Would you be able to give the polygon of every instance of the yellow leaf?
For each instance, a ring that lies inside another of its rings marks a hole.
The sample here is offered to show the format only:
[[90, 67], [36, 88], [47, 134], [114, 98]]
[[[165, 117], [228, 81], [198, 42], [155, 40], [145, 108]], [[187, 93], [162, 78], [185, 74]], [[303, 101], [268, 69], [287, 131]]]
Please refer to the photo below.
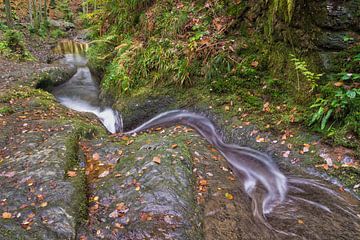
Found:
[[40, 207], [45, 207], [49, 204], [46, 202], [42, 202], [40, 205]]
[[225, 197], [229, 200], [233, 200], [234, 199], [233, 195], [229, 193], [225, 193]]

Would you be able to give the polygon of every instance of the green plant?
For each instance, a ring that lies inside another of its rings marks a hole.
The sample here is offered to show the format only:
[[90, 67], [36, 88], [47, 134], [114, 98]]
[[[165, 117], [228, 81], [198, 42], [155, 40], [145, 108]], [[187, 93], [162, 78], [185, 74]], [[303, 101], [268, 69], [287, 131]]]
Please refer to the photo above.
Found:
[[[349, 89], [347, 90], [343, 88], [335, 91], [333, 95], [326, 99], [320, 97], [316, 100], [314, 104], [311, 105], [310, 108], [317, 108], [318, 110], [313, 114], [309, 123], [309, 126], [317, 122], [321, 123], [320, 124], [320, 129], [323, 131], [332, 117], [334, 121], [338, 120], [341, 121], [345, 117], [346, 117], [351, 110], [350, 108], [357, 104], [355, 103], [359, 102], [360, 96], [360, 89]], [[332, 127], [330, 125], [329, 129]]]
[[58, 28], [55, 29], [50, 32], [50, 36], [53, 38], [57, 39], [65, 36], [66, 34], [65, 32]]
[[[291, 60], [294, 64], [295, 65], [295, 69], [301, 73], [310, 84], [311, 87], [310, 92], [312, 92], [318, 85], [318, 81], [323, 74], [318, 74], [311, 71], [310, 71], [306, 62], [299, 59], [294, 56], [296, 55], [290, 54]], [[300, 91], [300, 81], [298, 76], [297, 90]]]

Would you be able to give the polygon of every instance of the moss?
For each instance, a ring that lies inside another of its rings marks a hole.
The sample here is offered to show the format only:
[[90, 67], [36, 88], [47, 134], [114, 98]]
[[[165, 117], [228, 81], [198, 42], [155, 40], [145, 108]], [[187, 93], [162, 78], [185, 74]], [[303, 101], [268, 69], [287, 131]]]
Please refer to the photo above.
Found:
[[[23, 240], [28, 239], [24, 236], [18, 231], [15, 232], [15, 231], [5, 228], [1, 223], [0, 226], [0, 236], [2, 240]], [[8, 221], [10, 220], [5, 220]]]
[[88, 211], [89, 201], [87, 195], [88, 197], [88, 190], [85, 172], [82, 168], [77, 171], [77, 176], [73, 178], [72, 179], [72, 183], [74, 187], [74, 193], [72, 197], [72, 211], [74, 212], [75, 224], [76, 232], [80, 226], [84, 224], [87, 219], [88, 215]]
[[0, 107], [0, 115], [7, 115], [13, 113], [14, 111], [11, 107], [7, 106], [3, 106], [5, 107]]

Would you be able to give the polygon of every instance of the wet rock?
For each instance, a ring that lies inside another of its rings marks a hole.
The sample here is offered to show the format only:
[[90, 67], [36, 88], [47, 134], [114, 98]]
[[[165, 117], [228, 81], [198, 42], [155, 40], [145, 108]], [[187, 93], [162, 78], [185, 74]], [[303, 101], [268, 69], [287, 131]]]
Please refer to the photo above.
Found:
[[62, 20], [59, 20], [49, 19], [49, 22], [50, 26], [59, 28], [63, 30], [67, 31], [71, 29], [74, 29], [75, 27], [75, 25], [73, 23]]
[[347, 34], [346, 32], [324, 32], [319, 38], [317, 45], [321, 47], [322, 48], [330, 50], [341, 50], [345, 49], [349, 46], [349, 42], [345, 42], [344, 37], [348, 35]]
[[[100, 238], [111, 239], [201, 239], [200, 218], [200, 211], [195, 201], [195, 180], [192, 174], [192, 164], [182, 137], [167, 136], [158, 133], [154, 134], [145, 134], [135, 138], [134, 142], [116, 143], [107, 141], [101, 142], [101, 146], [94, 150], [100, 157], [101, 165], [105, 166], [114, 164], [112, 159], [117, 158], [117, 163], [112, 167], [109, 175], [94, 181], [90, 188], [91, 196], [99, 201], [90, 206], [90, 220], [90, 231], [82, 230], [80, 234], [86, 236], [90, 239]], [[90, 142], [90, 146], [98, 146], [99, 142]], [[180, 147], [170, 148], [176, 141]], [[148, 148], [148, 141], [157, 148]], [[154, 161], [156, 156], [161, 161]], [[95, 153], [91, 152], [90, 157]]]
[[124, 99], [120, 99], [115, 107], [120, 111], [123, 117], [124, 130], [129, 130], [139, 125], [154, 116], [158, 114], [166, 111], [171, 109], [175, 101], [172, 97], [168, 96], [146, 97], [140, 96], [142, 97], [136, 97]]
[[360, 10], [360, 5], [359, 1], [343, 1], [329, 0], [327, 1], [313, 1], [314, 7], [313, 5], [314, 13], [314, 19], [317, 25], [322, 28], [336, 30], [342, 30], [354, 28], [355, 30], [359, 30], [359, 17], [358, 13]]

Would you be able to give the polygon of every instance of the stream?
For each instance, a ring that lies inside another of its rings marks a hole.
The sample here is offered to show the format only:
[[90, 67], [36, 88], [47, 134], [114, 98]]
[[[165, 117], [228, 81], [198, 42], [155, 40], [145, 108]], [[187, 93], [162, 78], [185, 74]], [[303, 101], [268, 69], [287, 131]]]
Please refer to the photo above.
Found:
[[[175, 110], [162, 113], [130, 131], [122, 134], [134, 134], [155, 127], [165, 127], [177, 124], [185, 125], [194, 129], [205, 139], [219, 151], [239, 178], [245, 192], [252, 200], [252, 215], [267, 228], [279, 234], [279, 239], [288, 239], [284, 236], [307, 240], [309, 233], [305, 234], [302, 225], [307, 224], [307, 229], [315, 239], [321, 239], [326, 232], [327, 239], [337, 239], [340, 231], [348, 231], [345, 235], [360, 239], [360, 222], [359, 201], [347, 192], [339, 192], [338, 187], [327, 183], [320, 179], [298, 171], [294, 172], [287, 169], [280, 169], [268, 155], [251, 148], [225, 143], [219, 132], [211, 121], [202, 115], [184, 110]], [[99, 96], [99, 83], [87, 66], [87, 60], [84, 53], [88, 45], [66, 41], [59, 44], [55, 50], [65, 56], [61, 61], [67, 64], [71, 64], [77, 66], [77, 72], [71, 79], [55, 88], [52, 93], [60, 103], [67, 107], [80, 112], [89, 112], [95, 114], [110, 133], [122, 133], [123, 126], [120, 113], [109, 106], [103, 104]]]

